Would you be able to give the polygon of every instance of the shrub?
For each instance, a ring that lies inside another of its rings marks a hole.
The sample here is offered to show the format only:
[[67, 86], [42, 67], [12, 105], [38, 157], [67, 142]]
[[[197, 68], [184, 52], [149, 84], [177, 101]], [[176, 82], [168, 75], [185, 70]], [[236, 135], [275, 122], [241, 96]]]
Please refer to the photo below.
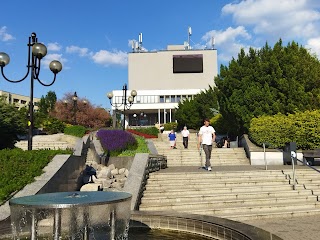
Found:
[[320, 148], [320, 124], [319, 120], [320, 116], [320, 110], [312, 111], [301, 112], [294, 114], [290, 114], [287, 116], [282, 114], [278, 114], [273, 116], [262, 116], [257, 118], [253, 118], [250, 123], [249, 134], [250, 139], [255, 143], [260, 146], [264, 143], [270, 143], [271, 147], [281, 148], [285, 146], [286, 143], [291, 142], [296, 142], [297, 148], [302, 149], [311, 149]]
[[76, 125], [72, 125], [70, 126], [69, 126], [64, 129], [64, 133], [68, 135], [70, 135], [78, 137], [82, 137], [84, 136], [86, 132], [86, 128], [82, 126]]
[[65, 124], [61, 121], [55, 118], [49, 118], [43, 122], [43, 129], [46, 133], [51, 134], [61, 133], [63, 132], [65, 128]]
[[127, 150], [132, 150], [137, 148], [137, 142], [133, 135], [130, 133], [126, 131], [120, 130], [112, 130], [100, 129], [97, 133], [97, 138], [99, 139], [102, 146], [105, 151], [110, 151], [110, 156], [118, 156], [122, 151]]
[[165, 130], [169, 131], [173, 129], [175, 132], [177, 129], [177, 125], [179, 125], [175, 122], [168, 122], [170, 123], [165, 123], [164, 126], [164, 130]]

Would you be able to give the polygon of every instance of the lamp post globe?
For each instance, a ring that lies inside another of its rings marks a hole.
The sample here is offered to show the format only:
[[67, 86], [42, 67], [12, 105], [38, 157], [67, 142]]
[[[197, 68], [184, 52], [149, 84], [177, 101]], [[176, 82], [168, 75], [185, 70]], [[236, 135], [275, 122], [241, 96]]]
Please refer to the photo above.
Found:
[[0, 66], [3, 67], [9, 64], [10, 60], [10, 59], [9, 55], [3, 52], [0, 52]]
[[133, 98], [137, 96], [137, 91], [136, 90], [132, 90], [131, 93], [131, 95]]
[[33, 55], [37, 57], [39, 59], [41, 59], [46, 56], [47, 52], [47, 48], [44, 44], [40, 43], [35, 43], [32, 47], [32, 51]]
[[107, 97], [111, 100], [113, 97], [113, 93], [111, 92], [110, 91], [107, 95]]
[[55, 60], [54, 60], [50, 62], [49, 67], [51, 71], [55, 74], [59, 73], [62, 69], [62, 65], [59, 61]]

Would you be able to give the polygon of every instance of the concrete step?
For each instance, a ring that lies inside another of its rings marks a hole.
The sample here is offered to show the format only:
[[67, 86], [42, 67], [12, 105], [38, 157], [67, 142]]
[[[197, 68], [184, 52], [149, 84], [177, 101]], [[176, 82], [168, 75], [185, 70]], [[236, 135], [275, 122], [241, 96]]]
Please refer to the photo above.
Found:
[[[195, 174], [193, 175], [188, 175], [191, 177], [186, 177], [182, 175], [177, 175], [176, 177], [172, 175], [164, 177], [165, 176], [161, 177], [151, 178], [151, 176], [148, 180], [148, 184], [171, 184], [177, 182], [182, 183], [186, 183], [191, 184], [195, 182], [208, 182], [206, 181], [215, 182], [225, 182], [226, 180], [224, 176], [207, 175]], [[237, 182], [242, 181], [240, 182], [247, 181], [267, 181], [276, 179], [279, 180], [287, 180], [285, 175], [271, 175], [263, 176], [263, 178], [260, 177], [262, 176], [256, 175], [250, 176], [232, 175], [228, 175], [228, 177], [227, 181]]]
[[306, 216], [316, 215], [320, 214], [320, 209], [318, 208], [314, 208], [312, 205], [310, 208], [306, 208], [300, 209], [296, 206], [294, 210], [283, 210], [277, 209], [272, 211], [272, 210], [265, 212], [252, 213], [240, 214], [236, 215], [232, 214], [216, 215], [215, 216], [223, 218], [227, 218], [236, 221], [254, 220], [265, 219], [269, 219], [279, 217], [284, 218], [288, 218], [289, 222], [291, 217]]
[[[254, 186], [254, 188], [250, 186], [246, 186], [230, 187], [213, 188], [213, 186], [209, 188], [197, 188], [187, 189], [187, 190], [183, 188], [181, 189], [156, 189], [158, 190], [153, 189], [149, 189], [144, 191], [143, 196], [150, 197], [161, 196], [159, 195], [166, 196], [171, 195], [176, 197], [183, 196], [186, 194], [194, 195], [198, 194], [199, 196], [202, 195], [223, 194], [226, 193], [246, 193], [255, 191], [257, 192], [264, 191], [286, 191], [293, 190], [293, 186], [288, 184], [286, 185], [281, 185], [277, 184], [275, 185], [266, 185]], [[304, 186], [298, 185], [296, 185], [296, 190], [305, 190]]]
[[312, 209], [315, 210], [320, 211], [320, 202], [307, 202], [303, 201], [302, 203], [279, 203], [260, 205], [237, 206], [222, 208], [213, 208], [199, 209], [195, 210], [191, 209], [180, 210], [179, 212], [186, 212], [196, 214], [211, 215], [220, 217], [229, 215], [229, 216], [235, 216], [243, 214], [258, 214], [279, 211], [279, 212], [284, 211], [290, 211], [294, 212], [296, 210], [308, 210]]
[[144, 195], [141, 201], [142, 203], [157, 204], [165, 204], [163, 203], [170, 204], [178, 203], [201, 202], [205, 201], [230, 200], [234, 200], [245, 199], [249, 198], [252, 199], [267, 198], [272, 197], [270, 198], [286, 197], [293, 198], [299, 196], [307, 196], [312, 195], [311, 190], [285, 190], [280, 192], [268, 191], [255, 192], [231, 193], [210, 194], [198, 195], [200, 194], [185, 193], [187, 194], [177, 196], [173, 195], [168, 195], [164, 196], [162, 193], [157, 196], [149, 196]]
[[287, 176], [280, 170], [258, 170], [256, 171], [222, 171], [216, 172], [214, 171], [210, 172], [206, 171], [200, 172], [159, 172], [150, 173], [149, 178], [150, 179], [165, 179], [186, 178], [198, 178], [196, 177], [206, 178], [219, 177], [225, 179], [232, 177], [246, 177], [250, 179], [250, 177], [259, 176], [259, 177], [278, 176]]
[[149, 211], [160, 211], [171, 210], [178, 211], [187, 209], [191, 211], [201, 209], [213, 209], [239, 207], [246, 206], [249, 208], [254, 208], [264, 206], [270, 206], [270, 205], [274, 206], [277, 204], [283, 204], [290, 205], [304, 203], [304, 204], [310, 202], [315, 203], [317, 200], [317, 196], [296, 196], [293, 198], [282, 197], [272, 198], [271, 197], [265, 198], [244, 199], [228, 200], [205, 201], [185, 202], [174, 203], [168, 204], [169, 203], [160, 204], [142, 203], [139, 208], [140, 210]]
[[273, 181], [265, 182], [250, 181], [242, 182], [206, 182], [198, 182], [187, 184], [176, 182], [169, 184], [159, 184], [161, 185], [155, 184], [147, 184], [146, 189], [146, 190], [151, 189], [155, 191], [158, 190], [160, 191], [165, 190], [169, 190], [178, 188], [182, 188], [186, 191], [190, 191], [192, 190], [199, 189], [199, 185], [201, 185], [201, 188], [210, 188], [215, 189], [225, 187], [231, 187], [235, 188], [247, 186], [250, 187], [257, 187], [275, 185], [283, 185], [288, 184], [290, 183], [286, 180], [271, 180]]

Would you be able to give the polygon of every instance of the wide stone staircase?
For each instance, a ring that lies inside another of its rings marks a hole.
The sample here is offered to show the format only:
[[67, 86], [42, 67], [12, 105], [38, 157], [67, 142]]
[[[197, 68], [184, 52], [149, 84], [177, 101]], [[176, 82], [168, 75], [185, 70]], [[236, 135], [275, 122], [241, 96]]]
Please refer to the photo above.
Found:
[[[320, 214], [320, 203], [317, 195], [320, 188], [320, 183], [319, 176], [311, 174], [304, 180], [297, 178], [298, 182], [306, 182], [306, 184], [298, 183], [294, 191], [292, 179], [290, 173], [286, 173], [281, 170], [259, 170], [255, 171], [218, 171], [208, 172], [204, 171], [200, 172], [161, 172], [151, 173], [146, 186], [139, 210], [144, 211], [173, 211], [216, 216], [241, 221], [249, 219], [255, 219], [277, 217], [288, 217], [294, 215]], [[306, 188], [310, 182], [311, 175], [318, 181], [314, 180], [314, 185], [318, 188], [316, 193], [313, 187]]]
[[[46, 135], [37, 135], [33, 136], [32, 143], [32, 148], [33, 150], [42, 149], [49, 149], [54, 150], [61, 149], [63, 150], [68, 149], [72, 149], [74, 146], [75, 142], [77, 139], [76, 137], [65, 135], [62, 133], [58, 133], [60, 134]], [[26, 140], [21, 140], [15, 144], [15, 147], [22, 148], [20, 149], [27, 150], [28, 148], [28, 141]]]
[[169, 149], [169, 144], [166, 138], [153, 141], [159, 153], [167, 156], [168, 162], [168, 168], [158, 172], [150, 173], [139, 208], [140, 211], [160, 211], [179, 212], [215, 216], [240, 221], [278, 217], [282, 218], [320, 214], [320, 202], [318, 201], [320, 193], [320, 173], [306, 167], [297, 166], [295, 177], [296, 184], [294, 189], [293, 173], [290, 166], [277, 166], [265, 171], [263, 166], [250, 166], [249, 161], [245, 156], [243, 148], [231, 148], [213, 149], [212, 158], [213, 171], [209, 172], [193, 166], [199, 166], [199, 153], [196, 148], [196, 142], [191, 142], [189, 149], [184, 149], [178, 135], [178, 149]]
[[[204, 166], [205, 158], [204, 152], [198, 149], [197, 144], [198, 143], [197, 138], [195, 134], [191, 134], [189, 142], [188, 149], [184, 149], [182, 142], [182, 136], [178, 132], [177, 137], [177, 149], [170, 149], [169, 142], [167, 138], [167, 134], [160, 135], [160, 138], [153, 140], [155, 146], [159, 154], [167, 156], [167, 162], [169, 167], [178, 166], [197, 166], [199, 167]], [[250, 165], [249, 161], [247, 157], [243, 148], [219, 148], [213, 147], [212, 153], [212, 157], [211, 162], [212, 166], [240, 165]]]

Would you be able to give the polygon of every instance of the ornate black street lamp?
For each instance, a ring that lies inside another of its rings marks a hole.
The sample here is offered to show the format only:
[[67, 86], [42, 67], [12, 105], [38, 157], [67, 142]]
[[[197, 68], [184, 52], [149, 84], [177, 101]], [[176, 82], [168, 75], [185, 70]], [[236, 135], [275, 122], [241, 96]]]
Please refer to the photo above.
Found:
[[125, 130], [125, 111], [130, 109], [133, 103], [134, 99], [137, 95], [137, 94], [136, 90], [132, 90], [131, 93], [131, 94], [127, 99], [127, 86], [128, 85], [124, 84], [122, 89], [123, 91], [122, 99], [121, 103], [117, 103], [116, 100], [113, 104], [112, 102], [113, 94], [112, 92], [109, 92], [107, 95], [110, 101], [110, 104], [116, 108], [117, 109], [123, 105], [123, 130]]
[[[73, 125], [77, 125], [77, 113], [79, 109], [78, 106], [78, 99], [77, 92], [73, 92], [75, 93], [73, 94], [71, 99], [72, 99], [73, 104], [72, 108], [73, 114]], [[66, 107], [67, 107], [69, 101], [67, 100], [65, 100], [63, 101]], [[82, 100], [83, 105], [85, 105], [89, 102], [86, 100]], [[81, 104], [80, 107], [81, 109]]]
[[4, 74], [4, 67], [9, 64], [10, 60], [9, 56], [4, 52], [0, 52], [0, 61], [1, 73], [5, 80], [10, 81], [8, 82], [16, 83], [20, 82], [24, 80], [28, 77], [29, 73], [31, 73], [30, 82], [30, 91], [29, 114], [29, 119], [28, 124], [29, 128], [28, 137], [28, 150], [32, 150], [32, 146], [33, 128], [34, 125], [33, 120], [33, 108], [34, 110], [33, 98], [34, 80], [38, 80], [39, 83], [44, 86], [51, 86], [55, 82], [56, 78], [56, 74], [62, 70], [62, 65], [59, 61], [53, 60], [49, 65], [50, 70], [54, 73], [54, 78], [52, 82], [48, 84], [43, 83], [39, 78], [41, 62], [41, 59], [47, 55], [47, 49], [45, 45], [41, 43], [39, 43], [35, 33], [33, 32], [29, 38], [28, 49], [28, 59], [27, 70], [28, 68], [26, 75], [22, 79], [18, 80], [9, 80]]

